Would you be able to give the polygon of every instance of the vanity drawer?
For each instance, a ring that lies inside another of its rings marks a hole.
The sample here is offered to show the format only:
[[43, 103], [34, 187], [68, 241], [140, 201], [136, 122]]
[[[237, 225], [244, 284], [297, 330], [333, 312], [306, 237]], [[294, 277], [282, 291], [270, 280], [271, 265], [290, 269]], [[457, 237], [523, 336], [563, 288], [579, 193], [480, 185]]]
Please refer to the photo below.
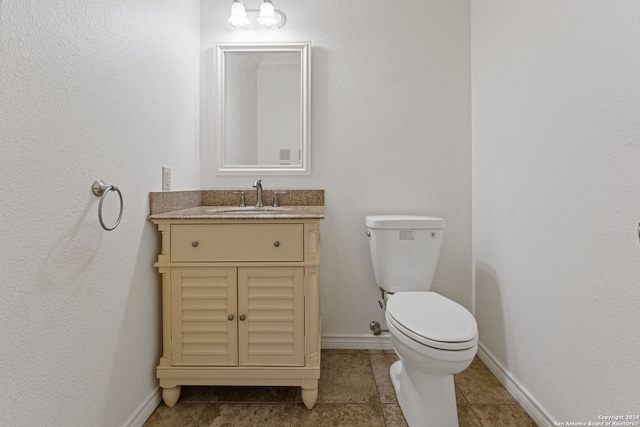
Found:
[[304, 261], [304, 253], [303, 224], [215, 224], [197, 225], [171, 225], [171, 262], [185, 262], [274, 261]]

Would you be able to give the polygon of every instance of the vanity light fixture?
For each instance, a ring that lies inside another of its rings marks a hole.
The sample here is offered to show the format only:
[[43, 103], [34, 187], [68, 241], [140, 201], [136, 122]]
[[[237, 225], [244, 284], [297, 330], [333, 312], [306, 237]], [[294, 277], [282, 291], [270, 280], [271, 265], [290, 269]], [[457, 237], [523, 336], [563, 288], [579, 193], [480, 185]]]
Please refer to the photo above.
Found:
[[282, 11], [275, 9], [272, 0], [263, 0], [260, 9], [246, 9], [242, 0], [234, 0], [232, 7], [231, 15], [228, 20], [231, 25], [237, 29], [277, 29], [282, 27], [286, 22], [286, 16]]

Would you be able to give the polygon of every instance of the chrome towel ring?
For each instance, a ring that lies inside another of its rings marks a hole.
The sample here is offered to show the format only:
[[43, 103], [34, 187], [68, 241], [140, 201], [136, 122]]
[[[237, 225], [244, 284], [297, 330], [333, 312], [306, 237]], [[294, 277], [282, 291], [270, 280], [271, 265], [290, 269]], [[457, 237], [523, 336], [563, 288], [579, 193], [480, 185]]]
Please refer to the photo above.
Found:
[[[92, 186], [92, 192], [96, 197], [100, 197], [100, 201], [98, 209], [98, 218], [101, 226], [107, 231], [111, 231], [115, 229], [119, 224], [121, 220], [123, 212], [123, 197], [121, 192], [117, 186], [111, 185], [107, 185], [101, 180], [96, 180]], [[120, 201], [120, 208], [119, 215], [115, 223], [112, 227], [107, 227], [104, 222], [102, 216], [102, 210], [103, 202], [106, 196], [109, 191], [114, 191], [118, 194]]]

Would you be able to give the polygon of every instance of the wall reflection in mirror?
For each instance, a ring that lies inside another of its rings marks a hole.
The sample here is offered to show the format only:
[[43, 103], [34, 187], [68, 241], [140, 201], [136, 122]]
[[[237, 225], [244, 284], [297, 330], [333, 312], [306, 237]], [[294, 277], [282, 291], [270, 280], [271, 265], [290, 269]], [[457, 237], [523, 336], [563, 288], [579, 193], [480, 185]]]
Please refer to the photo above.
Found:
[[309, 43], [292, 44], [248, 44], [218, 45], [216, 50], [217, 92], [217, 174], [309, 174]]

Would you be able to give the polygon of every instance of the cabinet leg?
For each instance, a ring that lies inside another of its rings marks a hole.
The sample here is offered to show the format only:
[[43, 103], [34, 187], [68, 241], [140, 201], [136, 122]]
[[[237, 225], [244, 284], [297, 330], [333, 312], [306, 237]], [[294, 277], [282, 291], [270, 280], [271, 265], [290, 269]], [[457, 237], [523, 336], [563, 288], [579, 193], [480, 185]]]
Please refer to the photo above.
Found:
[[318, 390], [317, 385], [316, 383], [316, 387], [312, 389], [302, 388], [301, 393], [303, 402], [308, 409], [312, 409], [316, 403], [318, 395]]
[[177, 386], [172, 388], [162, 388], [162, 397], [165, 404], [169, 407], [175, 406], [179, 398], [181, 391], [181, 386]]

